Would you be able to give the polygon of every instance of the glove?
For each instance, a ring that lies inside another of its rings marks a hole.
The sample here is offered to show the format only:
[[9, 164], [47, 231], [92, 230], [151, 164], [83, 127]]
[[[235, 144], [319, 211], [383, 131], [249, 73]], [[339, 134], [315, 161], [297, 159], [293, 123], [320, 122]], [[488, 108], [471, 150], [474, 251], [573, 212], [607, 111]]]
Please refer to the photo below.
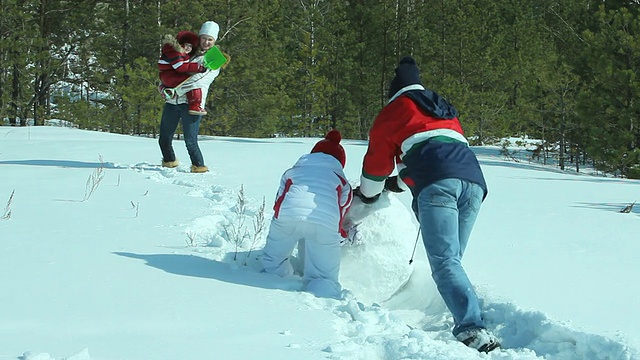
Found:
[[392, 192], [399, 193], [404, 191], [404, 189], [400, 188], [398, 184], [398, 179], [397, 175], [395, 176], [389, 177], [385, 180], [384, 189]]
[[376, 194], [375, 196], [369, 198], [364, 195], [360, 192], [360, 189], [358, 185], [353, 191], [353, 195], [358, 197], [363, 203], [367, 204], [371, 204], [375, 202], [379, 199], [380, 194]]
[[164, 97], [165, 101], [171, 100], [176, 95], [175, 93], [175, 89], [166, 87], [165, 86], [161, 84], [158, 89], [162, 96]]
[[339, 244], [343, 245], [358, 245], [362, 243], [362, 237], [359, 232], [358, 227], [361, 223], [355, 223], [349, 222], [346, 228], [340, 230], [344, 233], [344, 237]]
[[231, 56], [228, 54], [224, 52], [222, 52], [223, 55], [226, 59], [227, 60], [222, 66], [223, 69], [227, 67], [231, 60]]

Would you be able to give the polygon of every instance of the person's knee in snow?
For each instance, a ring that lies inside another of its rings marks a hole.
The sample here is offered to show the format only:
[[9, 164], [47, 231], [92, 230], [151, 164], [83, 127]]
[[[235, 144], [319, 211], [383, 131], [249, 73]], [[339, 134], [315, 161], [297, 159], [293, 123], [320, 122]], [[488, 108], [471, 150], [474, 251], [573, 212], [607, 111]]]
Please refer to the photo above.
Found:
[[307, 283], [305, 288], [308, 292], [313, 294], [318, 297], [340, 299], [342, 298], [342, 286], [337, 282], [332, 280], [326, 279], [313, 279]]

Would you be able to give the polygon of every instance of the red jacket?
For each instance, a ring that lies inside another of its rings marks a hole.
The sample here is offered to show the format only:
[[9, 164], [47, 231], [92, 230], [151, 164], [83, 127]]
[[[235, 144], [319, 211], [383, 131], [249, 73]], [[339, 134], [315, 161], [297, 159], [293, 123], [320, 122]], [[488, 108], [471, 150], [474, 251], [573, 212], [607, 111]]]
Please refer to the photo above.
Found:
[[449, 118], [438, 117], [423, 107], [418, 99], [431, 99], [430, 93], [424, 90], [404, 93], [393, 100], [383, 108], [375, 120], [369, 134], [369, 145], [364, 159], [360, 187], [362, 194], [368, 197], [372, 197], [381, 192], [384, 186], [384, 181], [393, 171], [396, 166], [401, 179], [409, 186], [414, 194], [418, 194], [422, 188], [438, 180], [446, 178], [459, 178], [480, 184], [486, 190], [486, 184], [477, 160], [469, 147], [456, 113], [452, 111]]
[[401, 163], [401, 156], [408, 152], [412, 145], [431, 137], [445, 134], [465, 142], [462, 128], [457, 118], [451, 119], [440, 119], [430, 116], [423, 111], [408, 96], [401, 96], [383, 108], [375, 120], [369, 134], [371, 143], [365, 156], [363, 171], [369, 178], [383, 180], [391, 174], [396, 163]]
[[180, 44], [174, 38], [166, 37], [165, 42], [162, 47], [162, 54], [158, 62], [159, 75], [162, 82], [166, 87], [176, 87], [194, 73], [199, 73], [202, 69], [202, 64], [189, 62], [190, 56], [184, 53], [184, 50]]

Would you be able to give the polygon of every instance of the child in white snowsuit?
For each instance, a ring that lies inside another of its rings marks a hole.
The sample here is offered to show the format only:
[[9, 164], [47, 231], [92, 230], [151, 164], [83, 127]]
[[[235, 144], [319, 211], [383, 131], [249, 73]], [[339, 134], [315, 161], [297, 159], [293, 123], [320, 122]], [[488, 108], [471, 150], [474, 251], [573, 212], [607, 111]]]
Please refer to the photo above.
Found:
[[296, 244], [300, 241], [299, 256], [304, 262], [303, 282], [307, 291], [319, 297], [342, 298], [342, 288], [339, 282], [340, 256], [341, 252], [340, 243], [348, 235], [342, 227], [343, 219], [351, 204], [352, 198], [352, 190], [343, 171], [346, 160], [345, 152], [340, 144], [341, 134], [336, 130], [331, 130], [324, 139], [316, 143], [310, 154], [303, 155], [295, 164], [282, 175], [274, 207], [274, 212], [262, 257], [262, 263], [266, 272], [284, 276], [293, 275], [293, 269], [289, 259]]

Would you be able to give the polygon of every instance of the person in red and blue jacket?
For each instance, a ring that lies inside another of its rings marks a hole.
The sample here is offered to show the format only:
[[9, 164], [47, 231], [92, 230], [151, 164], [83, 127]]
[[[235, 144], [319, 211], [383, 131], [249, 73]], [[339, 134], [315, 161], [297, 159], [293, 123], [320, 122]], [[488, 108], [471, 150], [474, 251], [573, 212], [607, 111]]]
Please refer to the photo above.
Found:
[[[453, 335], [468, 346], [483, 352], [488, 352], [500, 346], [495, 336], [487, 330], [482, 316], [478, 298], [461, 262], [469, 237], [482, 203], [487, 194], [487, 186], [480, 166], [464, 135], [455, 107], [435, 92], [423, 86], [415, 60], [406, 56], [399, 62], [389, 89], [389, 102], [378, 114], [369, 133], [369, 144], [364, 158], [360, 186], [353, 191], [364, 203], [371, 203], [377, 200], [383, 190], [398, 192], [410, 189], [413, 196], [412, 206], [421, 227], [421, 232], [433, 278], [454, 319]], [[395, 169], [399, 175], [390, 176]]]
[[342, 297], [342, 289], [339, 279], [341, 244], [348, 234], [343, 227], [343, 221], [352, 201], [353, 191], [343, 171], [346, 160], [346, 153], [340, 144], [341, 134], [336, 130], [330, 130], [324, 139], [316, 143], [311, 152], [300, 157], [296, 163], [282, 175], [274, 207], [274, 213], [261, 260], [265, 272], [285, 276], [292, 275], [294, 271], [289, 259], [296, 244], [298, 244], [298, 255], [304, 265], [303, 280], [307, 291], [317, 296], [338, 299]]

